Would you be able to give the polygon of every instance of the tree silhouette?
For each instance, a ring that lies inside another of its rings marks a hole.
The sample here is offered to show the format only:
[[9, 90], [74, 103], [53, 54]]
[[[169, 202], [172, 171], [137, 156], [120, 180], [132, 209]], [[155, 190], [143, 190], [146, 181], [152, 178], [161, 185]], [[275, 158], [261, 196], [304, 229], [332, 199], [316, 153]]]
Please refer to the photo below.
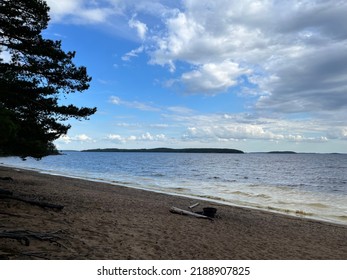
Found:
[[75, 52], [64, 52], [61, 47], [61, 42], [43, 38], [42, 31], [47, 27], [49, 20], [49, 8], [44, 0], [0, 0], [0, 154], [19, 156], [23, 158], [30, 156], [36, 158], [41, 158], [57, 151], [52, 141], [67, 133], [71, 125], [63, 123], [71, 118], [86, 119], [96, 112], [96, 108], [80, 108], [73, 105], [60, 105], [58, 101], [61, 97], [71, 93], [88, 90], [91, 79], [88, 75], [85, 67], [77, 67], [72, 61], [75, 56]]

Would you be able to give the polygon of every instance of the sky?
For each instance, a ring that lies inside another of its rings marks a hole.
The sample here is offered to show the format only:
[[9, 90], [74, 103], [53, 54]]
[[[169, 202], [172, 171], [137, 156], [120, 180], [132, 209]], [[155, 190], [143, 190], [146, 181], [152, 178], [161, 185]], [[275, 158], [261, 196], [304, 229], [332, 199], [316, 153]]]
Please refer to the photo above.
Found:
[[95, 107], [99, 110], [86, 121], [69, 120], [72, 127], [67, 134], [55, 141], [58, 149], [121, 148], [146, 148], [161, 147], [182, 148], [197, 147], [234, 148], [248, 152], [282, 150], [290, 150], [298, 152], [347, 152], [347, 2], [335, 0], [295, 0], [289, 1], [267, 0], [262, 1], [202, 0], [47, 0], [50, 10], [51, 21], [43, 37], [62, 41], [63, 50], [76, 50], [75, 65], [86, 66], [89, 74], [93, 78], [89, 89], [82, 93], [74, 93], [61, 98], [61, 104]]

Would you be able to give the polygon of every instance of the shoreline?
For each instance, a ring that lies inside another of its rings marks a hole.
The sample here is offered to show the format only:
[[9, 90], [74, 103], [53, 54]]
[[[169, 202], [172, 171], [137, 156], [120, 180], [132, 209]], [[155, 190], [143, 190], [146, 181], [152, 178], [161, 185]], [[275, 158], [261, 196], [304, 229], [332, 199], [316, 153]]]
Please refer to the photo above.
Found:
[[[7, 167], [0, 165], [0, 177], [11, 177], [13, 181], [0, 180], [0, 189], [12, 191], [18, 196], [63, 205], [63, 211], [53, 211], [10, 199], [0, 199], [0, 230], [24, 229], [36, 232], [59, 232], [59, 239], [57, 243], [37, 240], [33, 240], [28, 247], [15, 240], [0, 238], [0, 256], [7, 256], [11, 259], [37, 259], [41, 257], [49, 259], [200, 259], [347, 259], [347, 226], [343, 225], [243, 207], [227, 205], [195, 198], [173, 195], [106, 183], [68, 177], [60, 175], [51, 175], [14, 167]], [[207, 206], [216, 207], [218, 216], [213, 222], [192, 217], [173, 214], [168, 211], [172, 205], [184, 209], [196, 202], [200, 202], [200, 208]]]
[[261, 211], [292, 217], [295, 217], [320, 222], [324, 222], [338, 225], [347, 226], [347, 222], [344, 222], [321, 217], [311, 214], [307, 214], [296, 211], [296, 212], [287, 210], [281, 211], [272, 206], [268, 206], [268, 208], [254, 206], [248, 205], [244, 205], [230, 202], [221, 198], [217, 198], [215, 199], [207, 197], [196, 195], [190, 195], [188, 194], [171, 192], [163, 190], [147, 188], [140, 185], [136, 186], [134, 184], [102, 179], [98, 178], [86, 177], [51, 171], [35, 168], [31, 168], [19, 167], [12, 165], [1, 164], [0, 167], [16, 169], [35, 172], [52, 176], [65, 177], [67, 178], [83, 180], [93, 182], [105, 184], [116, 187], [122, 187], [146, 191], [150, 192], [187, 198], [190, 199], [203, 201], [207, 203], [214, 203], [234, 207], [238, 207], [252, 210]]
[[140, 190], [156, 193], [181, 197], [187, 198], [195, 200], [199, 200], [203, 201], [207, 203], [214, 203], [233, 207], [237, 207], [259, 211], [269, 212], [270, 213], [303, 219], [329, 223], [338, 225], [347, 226], [347, 222], [340, 221], [311, 215], [307, 215], [303, 213], [286, 210], [282, 211], [276, 209], [276, 208], [269, 206], [267, 208], [263, 207], [257, 207], [255, 206], [238, 204], [229, 202], [225, 200], [216, 198], [216, 199], [206, 197], [197, 195], [190, 195], [188, 194], [171, 192], [163, 190], [153, 189], [140, 186], [135, 186], [135, 184], [129, 183], [120, 182], [109, 180], [105, 180], [98, 178], [86, 177], [50, 171], [45, 170], [37, 168], [31, 168], [19, 167], [12, 165], [1, 164], [0, 166], [7, 168], [18, 169], [20, 170], [36, 172], [40, 174], [46, 174], [46, 175], [70, 178], [105, 184], [117, 187], [122, 187]]

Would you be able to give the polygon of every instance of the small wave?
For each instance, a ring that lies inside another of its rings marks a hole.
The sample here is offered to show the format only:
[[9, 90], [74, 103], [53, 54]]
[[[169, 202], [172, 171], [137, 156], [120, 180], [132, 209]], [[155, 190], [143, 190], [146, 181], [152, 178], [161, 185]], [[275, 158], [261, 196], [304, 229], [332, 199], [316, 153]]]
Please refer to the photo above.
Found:
[[231, 194], [244, 196], [249, 197], [254, 197], [261, 198], [270, 199], [271, 197], [265, 194], [255, 194], [239, 191], [233, 191], [235, 192], [231, 192]]
[[309, 203], [305, 205], [307, 205], [315, 208], [326, 209], [324, 208], [329, 208], [329, 206], [321, 203]]
[[224, 199], [220, 197], [205, 195], [197, 195], [197, 197], [204, 198], [210, 200], [218, 201], [229, 202], [227, 199]]
[[228, 183], [233, 183], [238, 181], [234, 179], [225, 179], [221, 181]]
[[189, 191], [189, 189], [181, 187], [171, 187], [166, 189], [171, 190], [177, 192], [182, 192]]
[[306, 212], [302, 210], [294, 210], [282, 208], [275, 207], [269, 206], [266, 208], [271, 211], [274, 211], [282, 213], [290, 214], [294, 214], [298, 216], [313, 216], [313, 213]]
[[212, 176], [214, 177], [208, 177], [207, 179], [211, 180], [215, 180], [222, 179], [218, 176]]
[[[113, 183], [111, 184], [123, 185], [127, 185], [131, 184], [130, 182], [122, 181], [114, 180], [110, 180], [109, 182]], [[96, 180], [104, 181], [108, 182], [109, 181], [105, 179], [98, 179]]]
[[247, 197], [251, 196], [250, 193], [243, 192], [239, 191], [233, 191], [235, 192], [231, 192], [231, 194], [238, 195], [247, 196]]
[[257, 194], [259, 195], [255, 195], [255, 197], [269, 199], [272, 197], [265, 194]]
[[155, 173], [151, 175], [154, 177], [164, 177], [167, 175], [160, 173]]
[[337, 219], [345, 222], [347, 221], [347, 216], [346, 215], [342, 215], [340, 216], [336, 216]]

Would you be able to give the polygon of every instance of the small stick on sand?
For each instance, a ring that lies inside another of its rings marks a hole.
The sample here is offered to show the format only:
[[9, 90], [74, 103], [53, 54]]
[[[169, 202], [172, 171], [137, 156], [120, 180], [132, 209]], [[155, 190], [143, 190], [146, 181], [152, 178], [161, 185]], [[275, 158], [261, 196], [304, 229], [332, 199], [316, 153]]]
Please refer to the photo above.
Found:
[[190, 208], [188, 209], [192, 209], [199, 205], [200, 205], [200, 203], [196, 203], [194, 204], [188, 207]]
[[183, 215], [187, 215], [197, 217], [195, 218], [200, 218], [212, 220], [211, 218], [203, 215], [188, 211], [175, 207], [171, 207], [170, 210], [171, 214], [172, 213]]

